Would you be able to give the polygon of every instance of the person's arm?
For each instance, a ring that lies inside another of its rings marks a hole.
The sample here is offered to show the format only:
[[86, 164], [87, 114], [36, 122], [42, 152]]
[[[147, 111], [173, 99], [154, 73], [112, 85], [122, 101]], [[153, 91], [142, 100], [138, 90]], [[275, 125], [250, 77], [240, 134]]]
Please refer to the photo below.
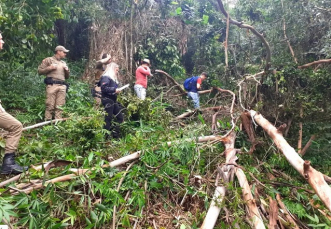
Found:
[[98, 68], [104, 64], [105, 64], [111, 59], [111, 55], [107, 54], [107, 57], [103, 59], [97, 61], [96, 63], [96, 67]]
[[151, 73], [150, 68], [146, 66], [146, 70], [145, 67], [138, 67], [138, 72], [139, 72], [143, 74], [148, 76], [152, 74]]
[[114, 81], [107, 77], [102, 77], [100, 81], [101, 88], [101, 92], [107, 94], [112, 94], [117, 93], [117, 86]]
[[57, 66], [52, 64], [50, 58], [46, 58], [46, 60], [45, 58], [39, 66], [38, 69], [38, 74], [41, 75], [45, 75], [54, 70], [58, 67]]
[[197, 79], [197, 89], [201, 89], [201, 85], [202, 81], [200, 77]]
[[64, 61], [65, 66], [64, 67], [65, 79], [68, 79], [69, 77], [70, 71], [68, 67]]

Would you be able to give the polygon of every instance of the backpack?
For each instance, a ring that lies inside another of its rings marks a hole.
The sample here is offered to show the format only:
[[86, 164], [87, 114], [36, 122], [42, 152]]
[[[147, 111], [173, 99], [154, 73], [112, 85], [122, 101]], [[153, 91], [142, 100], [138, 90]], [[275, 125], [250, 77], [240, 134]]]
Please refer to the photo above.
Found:
[[194, 76], [189, 78], [188, 78], [185, 80], [183, 85], [185, 90], [188, 91], [190, 91], [191, 90], [194, 83], [196, 83], [199, 76]]

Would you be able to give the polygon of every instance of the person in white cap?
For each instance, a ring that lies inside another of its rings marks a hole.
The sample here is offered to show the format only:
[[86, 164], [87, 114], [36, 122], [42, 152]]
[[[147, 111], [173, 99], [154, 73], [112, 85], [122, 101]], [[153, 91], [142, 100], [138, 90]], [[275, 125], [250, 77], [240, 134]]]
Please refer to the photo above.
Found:
[[148, 78], [146, 78], [152, 76], [150, 68], [150, 60], [148, 59], [143, 59], [141, 66], [138, 67], [136, 71], [136, 80], [135, 84], [134, 89], [139, 99], [144, 100], [146, 97], [146, 93]]
[[66, 63], [61, 59], [64, 59], [69, 50], [62, 46], [58, 46], [55, 48], [55, 52], [54, 56], [44, 59], [38, 68], [38, 73], [41, 75], [47, 75], [44, 81], [46, 85], [46, 101], [45, 120], [51, 120], [53, 117], [53, 112], [56, 119], [62, 119], [62, 109], [59, 107], [65, 105], [66, 92], [69, 85], [64, 81], [69, 78], [70, 71]]

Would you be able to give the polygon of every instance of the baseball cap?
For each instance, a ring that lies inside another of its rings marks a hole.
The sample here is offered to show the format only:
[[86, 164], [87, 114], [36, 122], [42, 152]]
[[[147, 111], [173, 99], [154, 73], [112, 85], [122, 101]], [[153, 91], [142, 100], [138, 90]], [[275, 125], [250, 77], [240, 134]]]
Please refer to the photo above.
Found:
[[60, 51], [69, 52], [69, 50], [68, 50], [63, 46], [57, 46], [55, 49], [55, 51]]
[[143, 58], [142, 63], [146, 63], [150, 65], [150, 60], [148, 59], [144, 59]]

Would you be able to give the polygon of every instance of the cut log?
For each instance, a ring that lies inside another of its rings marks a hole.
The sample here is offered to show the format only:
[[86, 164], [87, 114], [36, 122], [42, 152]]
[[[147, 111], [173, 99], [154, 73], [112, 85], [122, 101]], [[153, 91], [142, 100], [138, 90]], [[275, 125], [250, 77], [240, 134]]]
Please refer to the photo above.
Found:
[[[228, 136], [222, 139], [225, 147], [225, 151], [226, 163], [221, 167], [223, 168], [218, 168], [220, 174], [223, 179], [224, 184], [225, 183], [232, 181], [233, 171], [235, 171], [241, 187], [243, 188], [243, 198], [246, 202], [249, 217], [254, 228], [260, 229], [265, 228], [263, 222], [262, 218], [259, 212], [252, 194], [245, 175], [240, 168], [234, 168], [237, 159], [236, 154], [237, 151], [234, 147], [235, 139], [236, 135], [233, 130]], [[223, 196], [215, 207], [215, 203], [214, 201], [221, 189], [225, 196], [226, 189], [222, 186], [223, 187], [217, 187], [215, 192], [214, 197], [203, 223], [201, 229], [213, 228], [215, 225], [219, 214], [221, 209], [220, 206]]]
[[236, 167], [235, 172], [237, 177], [242, 188], [243, 198], [245, 201], [248, 210], [248, 214], [250, 221], [252, 224], [253, 228], [260, 229], [265, 228], [262, 218], [260, 214], [256, 205], [256, 203], [252, 195], [250, 187], [247, 180], [246, 176], [242, 170], [243, 169], [237, 168]]
[[209, 208], [207, 214], [201, 227], [201, 229], [213, 229], [217, 221], [218, 216], [221, 210], [221, 204], [223, 201], [226, 191], [225, 187], [221, 186], [223, 187], [216, 187], [215, 193], [214, 194], [213, 199]]
[[[231, 161], [231, 164], [235, 163], [236, 157], [236, 151], [234, 148], [234, 144], [236, 135], [235, 132], [231, 132], [228, 136], [222, 139], [222, 143], [223, 142], [225, 146], [225, 150], [226, 162], [219, 170], [220, 175], [222, 178], [224, 183], [226, 183], [230, 181], [233, 173], [233, 165], [228, 165]], [[222, 202], [226, 193], [226, 190], [224, 186], [217, 186], [217, 184], [216, 183], [216, 188], [212, 203], [211, 204], [208, 210], [207, 214], [201, 227], [201, 229], [210, 229], [214, 228], [215, 225], [219, 214], [221, 209], [220, 205]], [[215, 182], [218, 183], [218, 180]], [[220, 198], [218, 197], [221, 196]]]
[[286, 158], [289, 163], [301, 174], [301, 176], [305, 177], [312, 188], [314, 189], [316, 193], [323, 202], [327, 208], [331, 211], [331, 188], [326, 182], [323, 174], [316, 170], [310, 166], [307, 168], [306, 166], [306, 170], [304, 173], [304, 162], [302, 158], [298, 154], [287, 142], [283, 137], [282, 134], [278, 133], [276, 128], [267, 120], [260, 114], [253, 110], [251, 110], [250, 115], [256, 122], [258, 124], [265, 130], [275, 143], [278, 149], [280, 149]]

